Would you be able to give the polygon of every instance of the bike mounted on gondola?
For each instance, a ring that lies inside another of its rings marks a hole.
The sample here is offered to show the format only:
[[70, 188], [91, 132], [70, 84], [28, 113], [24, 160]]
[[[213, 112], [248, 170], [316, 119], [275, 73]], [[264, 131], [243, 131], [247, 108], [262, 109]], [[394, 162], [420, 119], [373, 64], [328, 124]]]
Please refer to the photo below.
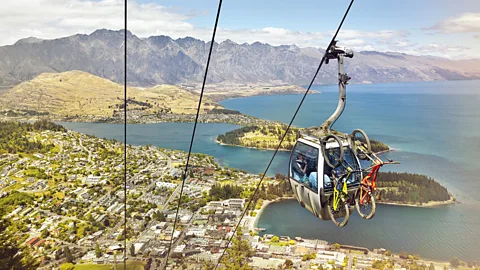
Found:
[[[339, 101], [336, 110], [320, 127], [310, 128], [303, 132], [297, 134], [297, 141], [291, 153], [290, 157], [288, 178], [295, 197], [301, 205], [323, 220], [332, 220], [337, 226], [342, 227], [346, 225], [354, 206], [362, 217], [366, 219], [372, 218], [375, 212], [375, 197], [376, 187], [375, 182], [379, 168], [385, 164], [399, 164], [390, 160], [385, 162], [372, 152], [370, 141], [366, 133], [360, 129], [356, 129], [350, 134], [346, 134], [330, 129], [343, 112], [346, 104], [346, 86], [351, 78], [344, 72], [344, 58], [353, 58], [353, 53], [339, 47], [334, 42], [325, 56], [325, 63], [328, 64], [330, 60], [338, 60], [338, 66]], [[370, 161], [373, 165], [363, 169], [361, 160]], [[366, 212], [364, 208], [368, 208]]]

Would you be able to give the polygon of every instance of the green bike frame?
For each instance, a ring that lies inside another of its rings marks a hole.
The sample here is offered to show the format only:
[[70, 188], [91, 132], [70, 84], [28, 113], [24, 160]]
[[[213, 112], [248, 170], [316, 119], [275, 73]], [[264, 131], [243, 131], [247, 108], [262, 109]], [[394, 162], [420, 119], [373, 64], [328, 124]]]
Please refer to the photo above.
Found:
[[341, 191], [337, 189], [337, 185], [336, 182], [333, 191], [333, 210], [336, 211], [339, 207], [341, 199], [342, 199], [347, 195], [348, 195], [347, 183], [346, 179], [347, 179], [350, 177], [352, 170], [349, 166], [347, 169], [348, 173], [346, 177], [342, 177], [341, 179], [345, 179], [343, 181], [343, 185]]

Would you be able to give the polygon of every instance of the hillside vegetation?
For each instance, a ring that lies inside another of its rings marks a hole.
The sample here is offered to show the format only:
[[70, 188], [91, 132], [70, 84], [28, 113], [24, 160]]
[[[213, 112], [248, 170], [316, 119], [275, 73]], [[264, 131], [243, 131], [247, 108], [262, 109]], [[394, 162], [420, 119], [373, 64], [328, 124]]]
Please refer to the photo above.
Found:
[[386, 172], [379, 172], [377, 182], [377, 187], [382, 190], [382, 201], [387, 202], [392, 202], [410, 204], [422, 204], [434, 201], [447, 201], [451, 199], [451, 196], [446, 188], [442, 186], [432, 178], [424, 175], [408, 173]]
[[[123, 110], [124, 86], [82, 71], [70, 71], [62, 73], [44, 73], [29, 81], [19, 84], [2, 95], [0, 101], [0, 107], [4, 110], [32, 111], [38, 113], [45, 113], [67, 117], [88, 115], [110, 117]], [[136, 110], [144, 114], [168, 113], [179, 114], [195, 114], [199, 96], [173, 85], [158, 85], [150, 88], [127, 87], [127, 106], [129, 111]], [[200, 113], [205, 113], [213, 109], [223, 109], [223, 107], [204, 97]]]
[[[225, 144], [249, 147], [264, 149], [275, 149], [278, 145], [285, 131], [287, 126], [283, 124], [270, 124], [268, 125], [255, 125], [243, 127], [226, 133], [226, 134], [217, 136], [217, 141]], [[296, 141], [296, 133], [299, 128], [291, 128], [281, 145], [280, 149], [289, 150], [293, 149]]]
[[49, 151], [54, 146], [49, 144], [42, 144], [41, 142], [29, 140], [26, 135], [29, 132], [48, 130], [57, 131], [66, 131], [64, 127], [45, 121], [38, 121], [34, 123], [10, 122], [4, 122], [0, 121], [0, 154], [5, 153], [13, 153], [22, 152], [27, 153], [40, 152], [44, 153]]

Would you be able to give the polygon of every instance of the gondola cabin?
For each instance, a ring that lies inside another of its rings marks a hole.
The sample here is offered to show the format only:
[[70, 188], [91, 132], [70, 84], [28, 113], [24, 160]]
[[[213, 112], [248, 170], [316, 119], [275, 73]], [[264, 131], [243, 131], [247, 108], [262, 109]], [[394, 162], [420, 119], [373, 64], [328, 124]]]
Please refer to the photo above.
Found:
[[[331, 167], [326, 163], [322, 154], [322, 147], [321, 142], [318, 137], [308, 136], [302, 136], [297, 142], [290, 155], [289, 168], [289, 179], [294, 195], [301, 205], [310, 211], [316, 216], [324, 220], [330, 220], [327, 201], [333, 190], [333, 183], [331, 179], [332, 174], [332, 170], [339, 174], [343, 173], [344, 166], [340, 165], [334, 168]], [[342, 141], [344, 150], [344, 164], [348, 164], [353, 170], [358, 170], [360, 162], [351, 149], [347, 141]], [[361, 174], [357, 173], [352, 175], [347, 181], [348, 194], [352, 197], [360, 185]], [[325, 145], [325, 154], [331, 160], [330, 164], [334, 164], [334, 160], [335, 154], [339, 152], [339, 142], [327, 142]], [[351, 207], [350, 211], [354, 210]]]

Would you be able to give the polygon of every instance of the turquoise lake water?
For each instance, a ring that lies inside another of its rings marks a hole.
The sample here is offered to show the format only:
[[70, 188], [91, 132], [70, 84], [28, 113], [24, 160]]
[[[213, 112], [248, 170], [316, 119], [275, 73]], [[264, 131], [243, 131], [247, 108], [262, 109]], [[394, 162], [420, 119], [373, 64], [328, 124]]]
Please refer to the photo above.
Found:
[[[316, 238], [347, 244], [364, 246], [372, 249], [382, 247], [397, 252], [405, 251], [418, 254], [427, 258], [447, 260], [454, 256], [467, 260], [480, 260], [480, 179], [480, 109], [480, 81], [452, 81], [444, 82], [359, 85], [349, 85], [347, 89], [347, 107], [333, 128], [349, 133], [356, 128], [363, 128], [371, 138], [384, 142], [397, 150], [382, 156], [401, 161], [400, 165], [384, 166], [383, 171], [392, 171], [420, 173], [433, 177], [450, 191], [462, 203], [428, 209], [420, 208], [380, 205], [374, 218], [368, 221], [363, 220], [355, 213], [346, 227], [337, 229], [331, 222], [321, 221], [293, 201], [270, 204], [261, 216], [258, 225], [267, 229], [266, 233]], [[237, 128], [239, 126], [224, 124], [199, 124], [193, 151], [213, 155], [221, 164], [246, 170], [252, 173], [262, 173], [274, 152], [219, 145], [213, 139], [218, 135]], [[127, 125], [127, 143], [139, 145], [151, 144], [161, 147], [188, 150], [193, 123], [163, 123], [159, 124]], [[301, 95], [282, 95], [233, 99], [221, 102], [223, 106], [254, 116], [288, 123], [301, 98]], [[314, 88], [322, 93], [308, 96], [293, 125], [307, 127], [321, 124], [335, 109], [338, 95], [336, 86], [318, 86]], [[101, 137], [122, 139], [124, 126], [115, 124], [63, 123], [67, 128]], [[268, 174], [281, 173], [286, 174], [287, 152], [279, 152]]]

